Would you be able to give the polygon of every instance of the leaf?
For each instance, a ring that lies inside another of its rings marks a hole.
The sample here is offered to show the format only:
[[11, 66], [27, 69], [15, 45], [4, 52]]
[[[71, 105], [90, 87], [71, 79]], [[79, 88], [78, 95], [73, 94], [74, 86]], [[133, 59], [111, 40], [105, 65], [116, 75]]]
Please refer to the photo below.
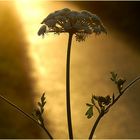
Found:
[[114, 82], [114, 80], [115, 79], [111, 78], [110, 79]]
[[117, 77], [117, 73], [111, 72], [112, 78], [116, 79], [115, 78]]
[[41, 97], [41, 102], [38, 102], [39, 108], [40, 106], [41, 113], [43, 113], [44, 109], [44, 107], [46, 103], [45, 98], [46, 100], [45, 95], [45, 93], [43, 93]]
[[39, 101], [38, 103], [39, 107], [42, 107], [42, 105]]
[[99, 96], [95, 96], [94, 94], [93, 99], [95, 99], [97, 102], [99, 98]]
[[41, 102], [44, 103], [45, 99], [45, 94], [44, 92], [41, 98]]
[[85, 104], [90, 107], [94, 105], [87, 103]]
[[89, 120], [93, 115], [93, 106], [89, 107], [89, 108], [85, 114]]
[[46, 103], [46, 102], [45, 100], [42, 104], [43, 107]]
[[110, 72], [112, 77], [110, 79], [114, 82], [116, 83], [117, 81], [117, 75], [118, 77], [117, 73], [111, 72]]
[[117, 83], [119, 85], [117, 86], [121, 88], [120, 89], [124, 86], [122, 85], [127, 81], [123, 79], [119, 79]]
[[95, 104], [94, 97], [96, 96], [92, 95], [92, 97], [91, 101], [93, 105]]
[[113, 92], [112, 99], [114, 103], [115, 97], [114, 93]]

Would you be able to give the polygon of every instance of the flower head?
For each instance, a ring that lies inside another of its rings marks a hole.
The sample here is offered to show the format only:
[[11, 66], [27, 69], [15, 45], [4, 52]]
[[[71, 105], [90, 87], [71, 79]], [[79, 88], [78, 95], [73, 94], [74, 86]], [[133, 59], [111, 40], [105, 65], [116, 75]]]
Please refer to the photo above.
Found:
[[70, 10], [71, 9], [65, 8], [64, 9], [55, 11], [55, 12], [49, 14], [41, 23], [42, 24], [43, 24], [40, 28], [38, 32], [38, 35], [40, 35], [44, 36], [44, 34], [49, 32], [53, 32], [56, 34], [64, 33], [66, 32], [71, 34], [75, 34], [76, 40], [79, 41], [84, 41], [87, 36], [93, 33], [97, 34], [98, 35], [102, 33], [102, 32], [107, 33], [105, 28], [102, 22], [98, 16], [94, 14], [85, 10], [79, 12]]

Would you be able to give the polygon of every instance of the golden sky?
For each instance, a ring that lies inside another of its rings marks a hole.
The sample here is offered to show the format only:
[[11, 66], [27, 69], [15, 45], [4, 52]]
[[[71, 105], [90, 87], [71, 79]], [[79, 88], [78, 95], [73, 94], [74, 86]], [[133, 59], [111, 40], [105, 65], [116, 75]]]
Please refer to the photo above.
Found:
[[[35, 96], [35, 103], [44, 91], [47, 93], [47, 104], [45, 116], [49, 123], [48, 127], [55, 138], [67, 138], [67, 130], [65, 100], [65, 72], [66, 50], [68, 38], [68, 34], [55, 35], [51, 34], [47, 35], [43, 38], [37, 35], [37, 32], [40, 26], [41, 21], [51, 12], [68, 7], [69, 8], [75, 10], [83, 10], [73, 3], [59, 2], [53, 2], [41, 0], [16, 0], [12, 3], [6, 3], [14, 9], [13, 12], [17, 16], [14, 20], [18, 19], [22, 29], [17, 28], [18, 32], [23, 32], [24, 38], [26, 41], [25, 45], [26, 52], [22, 53], [29, 58], [31, 67], [30, 73], [30, 77], [36, 80], [32, 83]], [[74, 134], [76, 138], [87, 138], [89, 132], [95, 119], [88, 120], [85, 116], [86, 107], [85, 104], [89, 101], [92, 94], [103, 95], [111, 94], [116, 91], [116, 90], [109, 78], [110, 78], [110, 72], [115, 71], [126, 78], [128, 82], [134, 79], [140, 72], [140, 54], [130, 46], [134, 45], [128, 41], [127, 37], [121, 32], [117, 31], [111, 27], [106, 19], [108, 34], [99, 36], [92, 35], [88, 37], [86, 41], [81, 43], [75, 41], [73, 37], [72, 47], [71, 66], [71, 89], [72, 111]], [[99, 125], [95, 134], [96, 138], [139, 138], [140, 123], [139, 119], [140, 115], [139, 110], [139, 83], [128, 91], [127, 95], [124, 95], [121, 99], [103, 119]], [[11, 33], [7, 38], [11, 38]], [[45, 138], [44, 133], [43, 136]]]

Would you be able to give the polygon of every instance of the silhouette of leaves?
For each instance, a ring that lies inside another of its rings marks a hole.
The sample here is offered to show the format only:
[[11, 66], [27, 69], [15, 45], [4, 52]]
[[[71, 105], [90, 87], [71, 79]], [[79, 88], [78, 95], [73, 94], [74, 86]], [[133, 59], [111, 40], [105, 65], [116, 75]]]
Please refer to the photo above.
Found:
[[113, 72], [111, 72], [111, 76], [113, 77], [110, 78], [117, 86], [119, 93], [122, 94], [122, 92], [123, 86], [126, 81], [126, 80], [122, 78], [118, 78], [118, 74], [117, 74]]
[[46, 100], [45, 95], [45, 93], [43, 93], [41, 97], [41, 99], [39, 103], [38, 101], [38, 106], [35, 110], [34, 108], [34, 112], [32, 114], [35, 119], [42, 125], [44, 126], [44, 121], [43, 116], [42, 116], [44, 111], [44, 107], [46, 103], [45, 98]]
[[85, 114], [89, 120], [93, 115], [93, 105], [89, 104], [85, 104], [89, 107], [86, 113]]

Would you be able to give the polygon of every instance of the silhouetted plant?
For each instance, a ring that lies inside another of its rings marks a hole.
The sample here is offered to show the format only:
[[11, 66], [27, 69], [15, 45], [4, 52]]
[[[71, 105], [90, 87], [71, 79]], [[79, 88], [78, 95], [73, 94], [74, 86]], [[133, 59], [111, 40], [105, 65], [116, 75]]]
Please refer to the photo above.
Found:
[[42, 97], [41, 95], [41, 100], [42, 101], [38, 102], [38, 107], [35, 109], [34, 110], [32, 114], [32, 115], [35, 119], [40, 125], [47, 133], [50, 138], [53, 139], [53, 137], [52, 136], [46, 128], [44, 124], [43, 114], [44, 110], [44, 107], [46, 103], [45, 93], [43, 93]]
[[112, 96], [108, 95], [104, 97], [102, 96], [98, 96], [92, 95], [91, 102], [92, 103], [87, 103], [88, 109], [86, 113], [85, 114], [89, 120], [92, 116], [93, 118], [94, 112], [94, 108], [96, 108], [99, 114], [94, 124], [93, 125], [93, 126], [89, 135], [89, 139], [92, 139], [93, 136], [97, 126], [102, 117], [106, 114], [109, 110], [118, 100], [125, 92], [125, 91], [137, 81], [140, 80], [140, 77], [138, 77], [131, 82], [124, 88], [123, 89], [124, 85], [124, 84], [126, 81], [125, 79], [121, 78], [118, 77], [117, 73], [111, 72], [111, 78], [110, 78], [116, 85], [119, 93], [118, 94], [114, 94], [113, 92]]
[[42, 24], [43, 24], [40, 28], [38, 32], [38, 35], [42, 35], [44, 38], [44, 34], [52, 32], [59, 35], [61, 33], [68, 33], [69, 35], [67, 52], [66, 69], [66, 94], [67, 112], [67, 118], [68, 126], [69, 138], [72, 139], [73, 139], [73, 133], [71, 117], [70, 97], [70, 58], [71, 48], [72, 38], [74, 34], [76, 38], [76, 41], [85, 41], [86, 37], [91, 34], [94, 33], [99, 35], [102, 32], [106, 33], [106, 29], [105, 29], [103, 24], [98, 16], [89, 12], [84, 10], [85, 11], [76, 12], [78, 11], [71, 11], [70, 9], [66, 8], [65, 9], [59, 10], [52, 13], [47, 16], [41, 23]]
[[44, 110], [44, 105], [46, 104], [45, 97], [45, 93], [43, 93], [43, 95], [41, 97], [41, 102], [38, 102], [38, 104], [39, 108], [38, 108], [33, 111], [32, 116], [31, 115], [27, 113], [18, 106], [13, 103], [3, 96], [1, 94], [0, 97], [2, 99], [9, 104], [19, 111], [21, 113], [27, 117], [28, 118], [32, 120], [33, 121], [42, 128], [43, 128], [43, 129], [48, 135], [50, 139], [53, 139], [52, 135], [50, 133], [46, 127], [45, 128], [44, 122], [43, 115], [42, 117]]
[[[44, 35], [53, 32], [51, 33], [57, 34], [64, 33], [68, 33], [69, 37], [68, 40], [66, 66], [66, 102], [67, 114], [67, 118], [69, 137], [71, 139], [73, 139], [72, 119], [71, 116], [70, 95], [70, 58], [71, 50], [72, 38], [74, 34], [77, 42], [85, 41], [85, 40], [88, 36], [94, 33], [98, 35], [102, 33], [107, 33], [107, 32], [102, 22], [98, 16], [89, 12], [85, 10], [79, 12], [70, 10], [71, 9], [66, 8], [65, 9], [59, 10], [52, 13], [47, 16], [40, 24], [44, 24], [39, 28], [38, 35], [44, 37]], [[140, 77], [137, 77], [133, 82], [129, 83], [125, 88], [124, 85], [126, 81], [125, 79], [119, 78], [117, 74], [113, 72], [111, 72], [111, 79], [115, 84], [117, 87], [119, 93], [117, 95], [113, 93], [110, 97], [110, 95], [105, 96], [100, 96], [92, 95], [91, 102], [86, 104], [88, 107], [88, 109], [85, 114], [89, 120], [91, 118], [95, 115], [94, 114], [95, 107], [99, 114], [93, 126], [89, 135], [89, 139], [92, 139], [93, 136], [96, 128], [98, 124], [101, 119], [117, 101], [129, 87], [133, 85], [136, 81], [140, 80]], [[49, 132], [45, 126], [43, 117], [44, 107], [46, 103], [45, 97], [45, 93], [43, 93], [42, 97], [41, 95], [41, 100], [38, 104], [37, 108], [33, 110], [32, 116], [25, 112], [16, 105], [1, 95], [0, 96], [2, 99], [22, 113], [29, 118], [39, 125], [42, 129], [43, 128], [50, 138], [53, 139], [52, 135]]]

